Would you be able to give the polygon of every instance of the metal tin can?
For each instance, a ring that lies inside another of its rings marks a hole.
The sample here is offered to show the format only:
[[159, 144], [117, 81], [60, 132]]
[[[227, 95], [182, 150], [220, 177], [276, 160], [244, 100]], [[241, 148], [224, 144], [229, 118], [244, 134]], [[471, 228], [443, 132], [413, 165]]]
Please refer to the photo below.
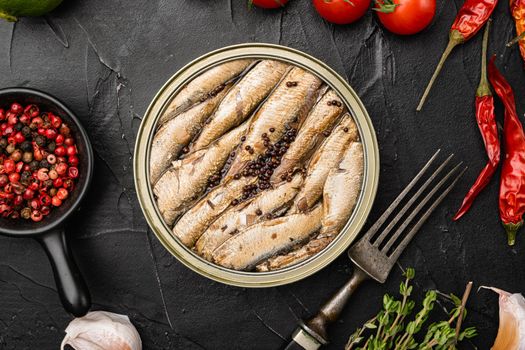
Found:
[[[344, 79], [324, 63], [300, 51], [277, 45], [267, 44], [242, 44], [227, 47], [211, 52], [192, 61], [172, 76], [156, 95], [147, 110], [140, 126], [136, 141], [134, 157], [134, 170], [136, 190], [140, 204], [146, 219], [153, 232], [168, 251], [186, 266], [198, 273], [213, 280], [227, 284], [245, 287], [267, 287], [287, 284], [308, 277], [326, 266], [342, 253], [350, 245], [364, 225], [372, 206], [377, 190], [379, 175], [379, 152], [375, 131], [365, 108], [356, 94]], [[254, 58], [282, 60], [308, 70], [317, 75], [339, 94], [357, 124], [364, 151], [364, 176], [361, 192], [356, 207], [344, 228], [332, 243], [322, 251], [310, 258], [294, 266], [271, 272], [247, 272], [230, 270], [206, 261], [187, 248], [172, 235], [170, 229], [164, 222], [157, 207], [149, 179], [149, 154], [158, 119], [174, 96], [190, 81], [207, 69], [225, 62], [242, 58]]]

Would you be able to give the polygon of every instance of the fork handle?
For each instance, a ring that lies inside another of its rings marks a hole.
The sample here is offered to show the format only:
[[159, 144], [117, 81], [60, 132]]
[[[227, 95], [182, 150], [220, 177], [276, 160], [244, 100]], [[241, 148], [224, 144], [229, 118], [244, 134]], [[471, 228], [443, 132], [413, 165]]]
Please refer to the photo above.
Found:
[[[311, 338], [316, 339], [319, 344], [315, 349], [319, 348], [322, 345], [328, 343], [327, 329], [329, 325], [335, 322], [339, 317], [351, 296], [355, 292], [362, 282], [370, 278], [363, 270], [356, 266], [352, 275], [348, 282], [344, 285], [322, 306], [317, 315], [301, 326], [294, 334], [294, 340], [290, 343], [286, 349], [302, 349], [299, 347], [291, 347], [294, 342], [294, 346], [299, 344], [295, 341], [294, 341], [297, 335], [309, 335]], [[301, 347], [308, 350], [314, 349], [314, 347]]]

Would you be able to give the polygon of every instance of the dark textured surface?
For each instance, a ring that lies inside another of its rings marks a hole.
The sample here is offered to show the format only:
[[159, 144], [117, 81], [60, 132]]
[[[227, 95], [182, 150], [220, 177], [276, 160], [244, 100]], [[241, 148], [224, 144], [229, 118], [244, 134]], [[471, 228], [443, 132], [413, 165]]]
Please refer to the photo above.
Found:
[[[134, 193], [132, 169], [133, 144], [140, 119], [157, 90], [177, 69], [201, 54], [226, 45], [248, 42], [278, 43], [303, 50], [328, 63], [347, 78], [368, 109], [376, 129], [381, 150], [381, 182], [371, 219], [375, 219], [437, 147], [456, 154], [470, 166], [459, 186], [433, 216], [402, 257], [401, 265], [416, 267], [419, 297], [428, 288], [461, 294], [468, 279], [477, 284], [470, 299], [469, 325], [476, 325], [481, 335], [473, 342], [481, 349], [489, 348], [497, 329], [497, 296], [487, 291], [476, 292], [478, 285], [494, 285], [513, 292], [524, 291], [524, 237], [519, 237], [516, 249], [508, 248], [497, 214], [497, 180], [490, 185], [464, 219], [454, 224], [450, 218], [486, 160], [473, 115], [473, 96], [479, 77], [481, 34], [458, 49], [450, 57], [422, 113], [415, 114], [416, 104], [447, 41], [448, 29], [462, 0], [438, 1], [436, 20], [426, 32], [410, 37], [397, 37], [381, 29], [371, 12], [353, 26], [333, 26], [319, 19], [309, 1], [292, 0], [284, 11], [246, 10], [245, 0], [193, 0], [93, 1], [67, 1], [47, 19], [23, 19], [16, 25], [0, 22], [0, 87], [29, 86], [49, 92], [65, 102], [79, 115], [92, 139], [96, 160], [94, 185], [82, 209], [69, 226], [71, 244], [93, 295], [94, 308], [129, 314], [141, 334], [145, 349], [277, 349], [295, 327], [296, 319], [316, 310], [320, 303], [348, 278], [352, 269], [344, 256], [316, 275], [289, 286], [259, 290], [235, 288], [208, 281], [185, 268], [163, 249], [146, 225]], [[50, 267], [43, 252], [35, 241], [0, 237], [0, 349], [57, 349], [70, 318], [59, 304]], [[498, 54], [498, 64], [518, 95], [518, 110], [521, 116], [525, 108], [525, 77], [517, 48], [506, 49], [504, 45], [514, 34], [507, 1], [501, 1], [495, 12], [489, 52]], [[354, 328], [377, 311], [383, 292], [396, 293], [400, 272], [397, 268], [385, 285], [366, 284], [357, 294], [332, 333], [332, 349], [341, 348]]]

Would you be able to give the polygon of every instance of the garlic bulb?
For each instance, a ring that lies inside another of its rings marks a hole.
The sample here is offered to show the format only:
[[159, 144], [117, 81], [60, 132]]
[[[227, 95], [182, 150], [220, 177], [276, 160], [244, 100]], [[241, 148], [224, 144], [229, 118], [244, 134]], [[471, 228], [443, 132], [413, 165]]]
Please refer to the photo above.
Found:
[[86, 316], [72, 320], [66, 329], [66, 336], [61, 345], [61, 350], [64, 350], [64, 345], [69, 345], [76, 350], [142, 350], [142, 343], [140, 337], [136, 329], [129, 320], [128, 316], [102, 311], [95, 311], [87, 314]]
[[520, 293], [512, 294], [497, 288], [489, 287], [481, 287], [484, 288], [489, 289], [499, 294], [499, 324], [498, 333], [494, 344], [491, 350], [525, 350], [525, 299]]

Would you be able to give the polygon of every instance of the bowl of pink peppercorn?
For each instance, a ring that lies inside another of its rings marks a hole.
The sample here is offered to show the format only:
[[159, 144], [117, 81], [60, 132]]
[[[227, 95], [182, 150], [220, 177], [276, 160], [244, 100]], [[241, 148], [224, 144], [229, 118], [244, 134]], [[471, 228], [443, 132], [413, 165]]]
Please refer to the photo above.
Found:
[[83, 316], [89, 309], [91, 304], [88, 289], [77, 267], [67, 243], [67, 237], [63, 224], [76, 211], [90, 184], [93, 171], [93, 151], [86, 132], [73, 112], [56, 98], [40, 91], [26, 88], [0, 89], [0, 233], [11, 236], [35, 238], [42, 245], [50, 259], [56, 282], [59, 296], [66, 310], [76, 316]]

